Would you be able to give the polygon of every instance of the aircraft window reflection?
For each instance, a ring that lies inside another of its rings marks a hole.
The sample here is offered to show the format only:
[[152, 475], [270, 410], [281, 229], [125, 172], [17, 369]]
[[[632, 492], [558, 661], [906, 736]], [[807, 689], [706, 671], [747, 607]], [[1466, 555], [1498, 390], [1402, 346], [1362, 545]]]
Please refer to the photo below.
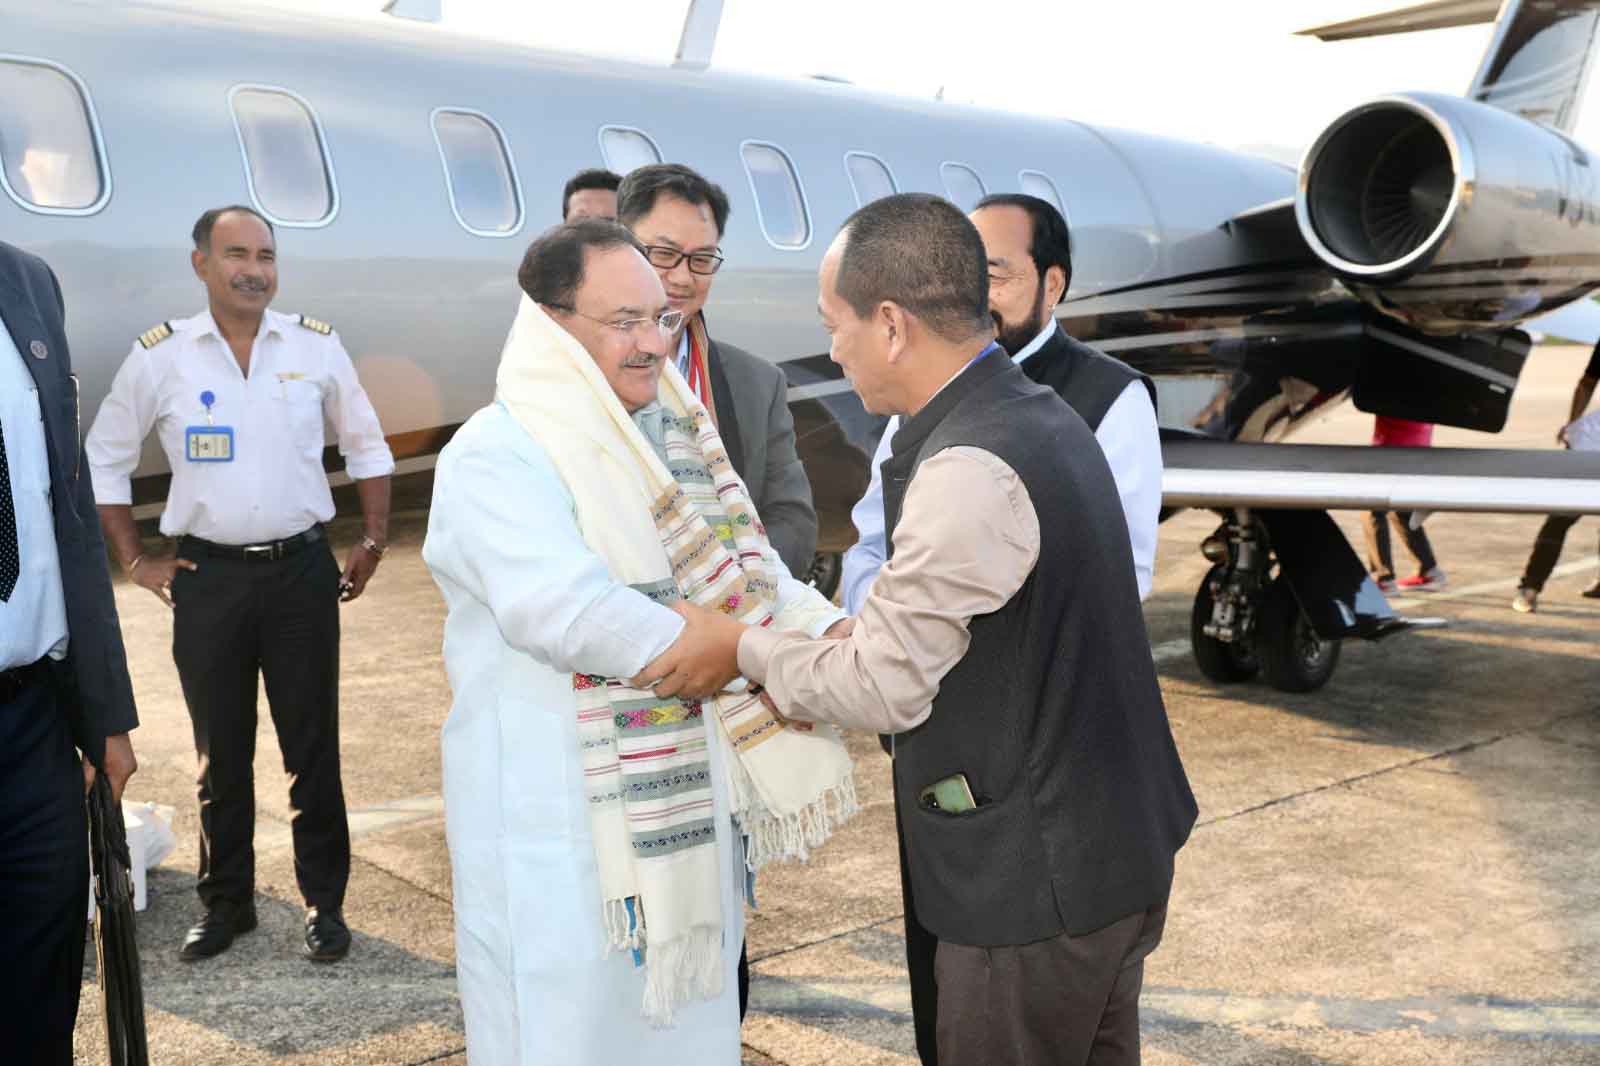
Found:
[[874, 200], [898, 193], [898, 188], [891, 172], [882, 160], [868, 153], [852, 151], [846, 154], [845, 163], [858, 206], [863, 207]]
[[284, 91], [260, 88], [241, 88], [232, 93], [232, 106], [244, 156], [252, 194], [262, 211], [275, 222], [290, 225], [317, 225], [329, 220], [337, 204], [325, 150], [317, 123], [306, 104]]
[[58, 69], [37, 63], [0, 61], [0, 173], [13, 197], [27, 205], [51, 211], [85, 212], [97, 208], [104, 198], [105, 184], [98, 145], [86, 101], [72, 78]]
[[522, 214], [515, 174], [508, 149], [499, 130], [487, 117], [472, 112], [440, 109], [434, 113], [433, 127], [444, 165], [447, 188], [457, 220], [471, 233], [487, 236], [509, 236], [521, 228]]
[[780, 248], [803, 248], [810, 240], [810, 226], [803, 195], [798, 178], [787, 156], [776, 146], [758, 142], [746, 142], [741, 149], [746, 171], [756, 202], [759, 221], [769, 242]]
[[983, 182], [973, 169], [961, 163], [945, 162], [940, 167], [941, 176], [949, 199], [964, 212], [971, 212], [987, 193]]
[[1019, 173], [1020, 192], [1045, 200], [1065, 215], [1065, 209], [1054, 183], [1047, 175], [1036, 171], [1024, 170]]
[[600, 130], [600, 143], [603, 158], [608, 168], [623, 176], [642, 166], [658, 164], [662, 161], [660, 153], [653, 141], [642, 131], [625, 127], [607, 126]]

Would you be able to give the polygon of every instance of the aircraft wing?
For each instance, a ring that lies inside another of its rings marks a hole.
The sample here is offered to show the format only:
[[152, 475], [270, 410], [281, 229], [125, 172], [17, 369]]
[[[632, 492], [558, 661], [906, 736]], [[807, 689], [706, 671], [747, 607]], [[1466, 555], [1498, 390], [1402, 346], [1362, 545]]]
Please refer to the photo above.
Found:
[[1353, 446], [1235, 443], [1189, 438], [1164, 439], [1163, 505], [1167, 507], [1222, 508], [1389, 510], [1439, 512], [1600, 514], [1600, 452], [1530, 449], [1386, 448]]

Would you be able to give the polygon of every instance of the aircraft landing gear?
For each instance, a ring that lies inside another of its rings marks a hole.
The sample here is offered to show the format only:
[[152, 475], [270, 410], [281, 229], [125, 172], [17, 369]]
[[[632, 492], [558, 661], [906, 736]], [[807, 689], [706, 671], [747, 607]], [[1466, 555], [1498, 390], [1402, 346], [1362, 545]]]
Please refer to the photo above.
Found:
[[1341, 641], [1319, 637], [1272, 554], [1265, 527], [1246, 509], [1240, 509], [1202, 544], [1202, 551], [1214, 564], [1197, 591], [1191, 617], [1191, 643], [1196, 663], [1206, 678], [1222, 683], [1246, 681], [1260, 673], [1270, 685], [1282, 691], [1304, 693], [1320, 688], [1331, 678], [1339, 658]]

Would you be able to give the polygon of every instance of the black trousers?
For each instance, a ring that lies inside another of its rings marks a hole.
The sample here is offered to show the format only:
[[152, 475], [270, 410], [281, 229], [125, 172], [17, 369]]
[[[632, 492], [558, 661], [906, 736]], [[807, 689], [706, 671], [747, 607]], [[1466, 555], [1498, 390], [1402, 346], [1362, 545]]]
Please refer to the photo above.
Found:
[[43, 1066], [70, 1066], [85, 950], [89, 868], [82, 767], [62, 714], [50, 668], [34, 668], [27, 686], [0, 705], [0, 953], [11, 992], [0, 997], [0, 1056], [4, 1061]]
[[199, 766], [200, 859], [198, 893], [204, 905], [250, 902], [254, 891], [254, 781], [258, 677], [263, 680], [290, 787], [291, 822], [297, 883], [306, 905], [327, 909], [342, 907], [350, 866], [349, 834], [340, 770], [338, 719], [339, 568], [325, 540], [279, 561], [243, 561], [179, 552], [199, 565], [197, 572], [179, 571], [171, 588], [175, 607], [173, 651], [192, 725]]
[[1375, 578], [1393, 580], [1395, 573], [1388, 525], [1393, 524], [1408, 551], [1418, 563], [1419, 573], [1426, 573], [1438, 564], [1423, 528], [1411, 528], [1412, 512], [1371, 511], [1366, 516], [1365, 527], [1368, 550], [1367, 568]]
[[1536, 591], [1541, 591], [1554, 569], [1562, 551], [1567, 534], [1580, 519], [1579, 515], [1550, 515], [1545, 520], [1538, 533], [1521, 581], [1521, 586]]

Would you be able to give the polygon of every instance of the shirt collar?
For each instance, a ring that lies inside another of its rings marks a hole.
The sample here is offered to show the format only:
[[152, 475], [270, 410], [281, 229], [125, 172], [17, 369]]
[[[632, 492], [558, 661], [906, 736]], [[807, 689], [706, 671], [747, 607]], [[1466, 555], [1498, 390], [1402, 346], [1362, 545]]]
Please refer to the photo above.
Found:
[[1018, 352], [1012, 356], [1012, 361], [1019, 365], [1039, 351], [1054, 333], [1057, 325], [1053, 315], [1038, 335]]
[[[208, 306], [194, 320], [194, 335], [198, 338], [209, 334], [225, 341]], [[283, 328], [279, 314], [267, 308], [263, 313], [261, 325], [258, 330], [257, 339], [270, 333], [282, 336]]]

